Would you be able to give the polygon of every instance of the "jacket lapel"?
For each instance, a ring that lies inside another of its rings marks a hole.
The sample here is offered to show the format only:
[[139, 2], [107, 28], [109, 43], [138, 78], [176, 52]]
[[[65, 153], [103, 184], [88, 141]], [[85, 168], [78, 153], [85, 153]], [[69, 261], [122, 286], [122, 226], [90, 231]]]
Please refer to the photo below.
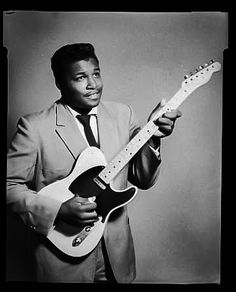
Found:
[[[59, 136], [62, 140], [65, 145], [75, 159], [77, 159], [78, 155], [88, 146], [78, 128], [73, 116], [67, 107], [62, 103], [58, 101], [56, 109], [56, 131]], [[114, 119], [111, 115], [106, 109], [101, 102], [98, 107], [97, 115], [98, 125], [98, 131], [100, 147], [105, 156], [107, 161], [110, 161], [114, 156], [114, 150], [116, 144], [119, 143], [117, 135], [114, 132], [115, 127], [114, 123]]]
[[78, 128], [73, 116], [67, 107], [63, 104], [59, 102], [57, 105], [56, 110], [56, 131], [59, 136], [62, 140], [65, 145], [75, 159], [78, 157], [78, 156], [87, 146], [86, 142], [85, 142], [83, 137]]

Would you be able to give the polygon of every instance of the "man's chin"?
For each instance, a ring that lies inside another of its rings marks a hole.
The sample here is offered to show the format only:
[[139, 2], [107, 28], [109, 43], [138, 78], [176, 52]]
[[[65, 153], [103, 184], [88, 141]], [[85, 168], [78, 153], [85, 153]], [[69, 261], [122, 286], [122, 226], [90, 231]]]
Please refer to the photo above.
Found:
[[100, 102], [100, 98], [96, 98], [98, 99], [93, 99], [89, 100], [89, 101], [86, 105], [85, 103], [85, 107], [90, 108], [92, 108], [98, 106]]
[[84, 104], [78, 104], [68, 105], [72, 108], [78, 112], [82, 112], [80, 113], [85, 114], [87, 113], [93, 108], [99, 105], [100, 100], [96, 101], [94, 101]]

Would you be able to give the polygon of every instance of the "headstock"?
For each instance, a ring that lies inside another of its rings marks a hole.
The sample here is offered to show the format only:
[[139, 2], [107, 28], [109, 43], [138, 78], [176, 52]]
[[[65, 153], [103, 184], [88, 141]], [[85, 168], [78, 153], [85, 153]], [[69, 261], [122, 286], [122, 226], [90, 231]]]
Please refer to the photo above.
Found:
[[182, 83], [182, 88], [186, 89], [191, 91], [196, 89], [198, 87], [208, 82], [211, 78], [214, 72], [220, 71], [221, 67], [221, 65], [220, 63], [213, 60], [211, 60], [211, 61], [203, 66], [200, 66], [196, 69], [195, 69], [194, 73], [190, 72], [190, 75], [185, 75], [184, 78], [185, 79]]

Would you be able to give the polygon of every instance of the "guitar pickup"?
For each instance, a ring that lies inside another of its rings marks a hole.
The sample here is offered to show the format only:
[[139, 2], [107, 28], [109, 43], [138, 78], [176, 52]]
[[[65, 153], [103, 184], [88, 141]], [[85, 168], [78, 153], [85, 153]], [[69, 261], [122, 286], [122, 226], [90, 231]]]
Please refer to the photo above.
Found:
[[93, 180], [101, 189], [105, 190], [106, 189], [106, 185], [104, 185], [96, 176]]

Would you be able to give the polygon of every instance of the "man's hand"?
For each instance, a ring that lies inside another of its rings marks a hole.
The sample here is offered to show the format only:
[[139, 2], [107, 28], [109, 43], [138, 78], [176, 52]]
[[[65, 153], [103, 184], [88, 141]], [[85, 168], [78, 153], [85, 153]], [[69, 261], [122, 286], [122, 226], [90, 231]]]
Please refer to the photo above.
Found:
[[[182, 116], [182, 113], [178, 110], [174, 110], [166, 113], [156, 120], [154, 120], [154, 123], [159, 127], [157, 131], [153, 136], [155, 138], [161, 138], [169, 136], [173, 131], [176, 119]], [[160, 103], [157, 106], [151, 113], [148, 119], [148, 121], [157, 114], [160, 109], [165, 106], [166, 103], [164, 99], [162, 99]]]
[[81, 197], [76, 195], [72, 198], [68, 200], [63, 203], [62, 204], [57, 215], [56, 220], [62, 220], [67, 223], [73, 225], [80, 225], [82, 226], [92, 224], [98, 220], [98, 216], [95, 210], [97, 206], [96, 202], [90, 201], [86, 198]]

